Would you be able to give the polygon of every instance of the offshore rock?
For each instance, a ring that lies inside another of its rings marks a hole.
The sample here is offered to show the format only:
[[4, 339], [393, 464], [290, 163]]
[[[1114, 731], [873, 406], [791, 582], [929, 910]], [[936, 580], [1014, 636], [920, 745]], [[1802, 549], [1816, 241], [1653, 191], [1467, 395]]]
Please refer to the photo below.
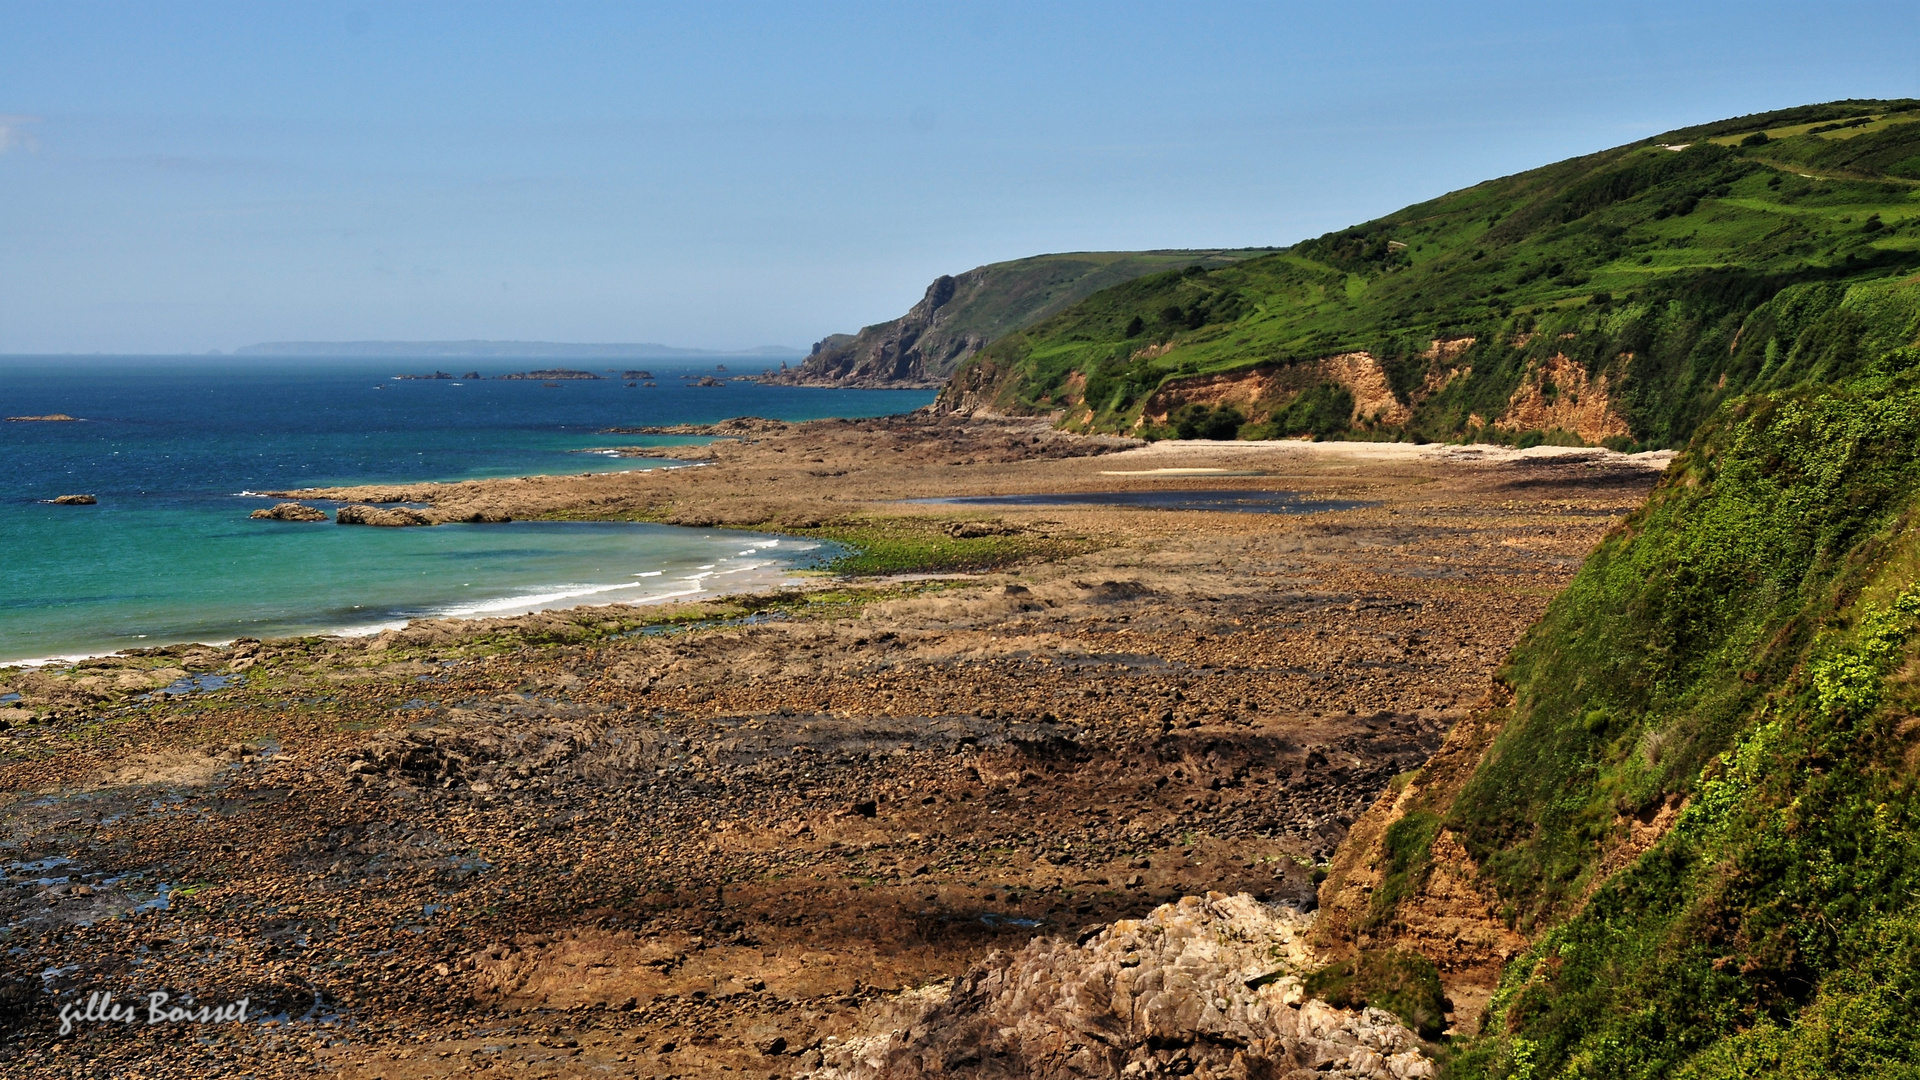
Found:
[[335, 516], [336, 523], [343, 525], [364, 525], [384, 527], [398, 527], [432, 525], [434, 520], [419, 511], [401, 507], [391, 508], [357, 504], [340, 507]]
[[314, 522], [327, 520], [327, 514], [320, 509], [295, 502], [281, 502], [270, 508], [257, 509], [250, 513], [249, 518], [256, 519], [301, 522]]
[[894, 999], [865, 1035], [826, 1049], [817, 1080], [872, 1080], [958, 1074], [987, 1077], [1143, 1077], [1186, 1074], [1196, 1077], [1334, 1077], [1421, 1080], [1437, 1075], [1417, 1036], [1390, 1014], [1377, 1009], [1345, 1010], [1303, 997], [1301, 977], [1314, 966], [1311, 916], [1239, 895], [1212, 893], [1161, 906], [1140, 920], [1122, 920], [1092, 934], [1081, 943], [1040, 937], [1011, 957], [997, 951], [949, 985], [913, 991]]
[[97, 503], [97, 498], [90, 494], [67, 494], [46, 501], [58, 505], [93, 505]]
[[501, 375], [496, 379], [512, 381], [552, 381], [565, 380], [582, 381], [603, 379], [601, 375], [577, 369], [561, 368], [553, 368]]

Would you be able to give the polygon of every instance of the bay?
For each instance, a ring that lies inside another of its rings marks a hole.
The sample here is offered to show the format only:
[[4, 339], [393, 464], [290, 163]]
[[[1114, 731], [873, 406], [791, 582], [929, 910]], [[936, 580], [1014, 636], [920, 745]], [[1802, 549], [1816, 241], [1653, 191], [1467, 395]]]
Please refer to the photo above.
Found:
[[[694, 383], [760, 369], [761, 359], [647, 365], [656, 387], [628, 386], [615, 370], [596, 380], [394, 379], [395, 374], [430, 373], [448, 360], [0, 356], [0, 416], [70, 414], [80, 421], [0, 424], [0, 662], [94, 654], [140, 645], [376, 628], [427, 615], [506, 613], [587, 602], [630, 602], [734, 589], [787, 576], [831, 554], [808, 540], [644, 524], [525, 522], [386, 530], [248, 520], [247, 513], [269, 502], [244, 493], [309, 486], [662, 468], [652, 459], [612, 458], [580, 451], [625, 444], [670, 445], [698, 439], [601, 434], [601, 429], [710, 422], [742, 414], [789, 420], [884, 415], [921, 407], [932, 392], [797, 388], [728, 381], [717, 387]], [[487, 359], [487, 377], [554, 366], [556, 361]], [[42, 501], [64, 494], [94, 494], [97, 506], [56, 506]]]

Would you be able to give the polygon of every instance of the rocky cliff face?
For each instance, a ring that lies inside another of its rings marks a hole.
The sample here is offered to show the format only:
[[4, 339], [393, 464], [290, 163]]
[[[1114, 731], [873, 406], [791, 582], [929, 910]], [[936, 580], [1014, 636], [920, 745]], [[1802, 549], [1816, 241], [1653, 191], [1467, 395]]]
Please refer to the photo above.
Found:
[[990, 341], [1038, 322], [1101, 290], [1160, 271], [1197, 266], [1220, 267], [1265, 253], [1267, 248], [1235, 251], [1178, 250], [1139, 252], [1085, 252], [1044, 255], [977, 267], [962, 274], [935, 278], [920, 301], [901, 318], [867, 327], [855, 335], [834, 334], [819, 341], [803, 363], [763, 375], [763, 381], [781, 384], [872, 387], [937, 387]]
[[958, 366], [987, 342], [984, 334], [951, 328], [954, 298], [964, 285], [970, 293], [977, 293], [984, 279], [983, 267], [957, 277], [943, 275], [930, 284], [923, 298], [901, 318], [865, 328], [857, 335], [833, 334], [817, 343], [801, 367], [768, 376], [768, 381], [805, 385], [893, 387], [936, 387]]

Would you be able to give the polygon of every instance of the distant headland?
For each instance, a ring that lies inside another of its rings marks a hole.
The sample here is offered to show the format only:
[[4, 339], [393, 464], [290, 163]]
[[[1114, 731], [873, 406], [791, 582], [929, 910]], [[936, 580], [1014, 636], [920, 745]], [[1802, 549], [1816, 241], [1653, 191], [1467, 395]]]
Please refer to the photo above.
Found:
[[249, 356], [385, 358], [505, 358], [657, 360], [726, 357], [802, 358], [807, 351], [783, 346], [765, 346], [731, 351], [688, 348], [652, 343], [558, 343], [554, 342], [465, 340], [461, 341], [425, 341], [271, 342], [248, 345], [234, 350], [234, 355]]

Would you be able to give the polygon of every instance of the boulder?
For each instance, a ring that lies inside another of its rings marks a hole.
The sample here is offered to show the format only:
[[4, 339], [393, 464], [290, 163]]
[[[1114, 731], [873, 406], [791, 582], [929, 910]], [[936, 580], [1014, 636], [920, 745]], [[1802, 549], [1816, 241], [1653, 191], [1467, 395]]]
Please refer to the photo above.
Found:
[[48, 501], [58, 505], [93, 505], [97, 503], [97, 498], [90, 494], [70, 494], [60, 496]]
[[255, 510], [248, 516], [253, 519], [258, 519], [303, 522], [326, 521], [328, 516], [322, 510], [296, 502], [281, 502], [272, 507]]
[[1158, 907], [1142, 919], [1121, 921], [1069, 938], [1038, 937], [1017, 953], [993, 952], [960, 977], [875, 1002], [857, 1034], [824, 1049], [825, 1061], [812, 1080], [913, 1080], [954, 1074], [954, 1063], [968, 1063], [970, 1075], [1060, 1078], [1186, 1076], [1393, 1080], [1427, 1080], [1437, 1072], [1418, 1037], [1391, 1014], [1372, 1008], [1344, 1010], [1305, 996], [1302, 980], [1319, 962], [1311, 946], [1312, 916], [1246, 896], [1213, 893]]
[[336, 523], [344, 525], [365, 525], [383, 527], [425, 526], [433, 524], [432, 519], [419, 511], [402, 507], [379, 507], [361, 504], [342, 506], [335, 514]]

